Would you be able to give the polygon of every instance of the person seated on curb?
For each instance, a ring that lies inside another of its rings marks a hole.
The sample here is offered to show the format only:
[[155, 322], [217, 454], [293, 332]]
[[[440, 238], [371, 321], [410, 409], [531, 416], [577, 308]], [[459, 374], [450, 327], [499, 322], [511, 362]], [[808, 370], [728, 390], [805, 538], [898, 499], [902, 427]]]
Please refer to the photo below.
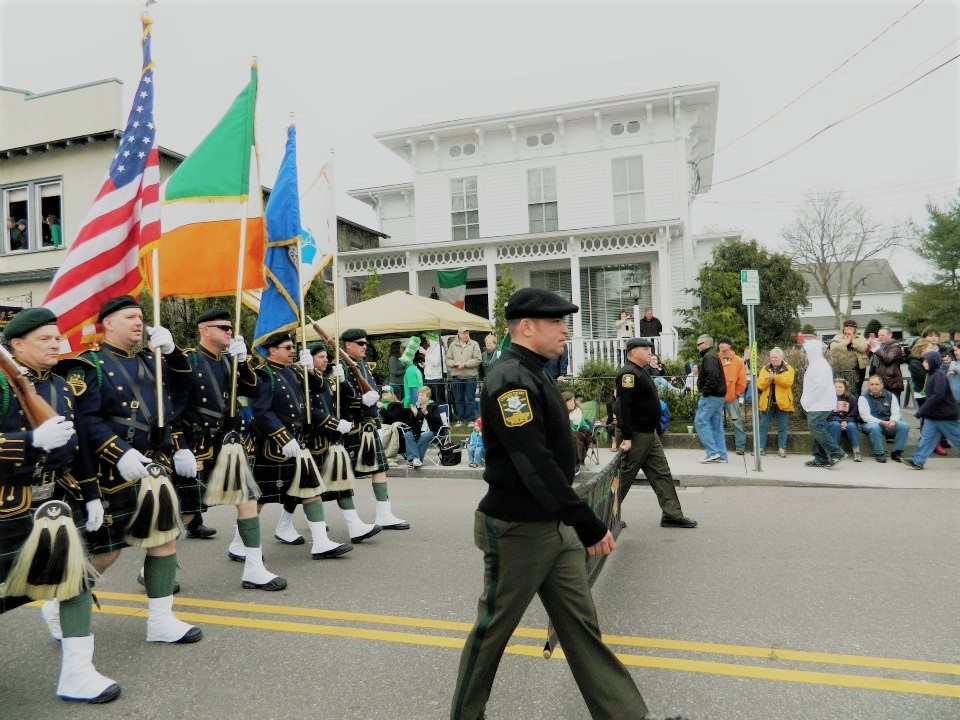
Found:
[[406, 456], [409, 468], [420, 469], [430, 443], [440, 429], [443, 423], [437, 407], [430, 398], [432, 392], [429, 386], [424, 386], [417, 389], [418, 402], [406, 411], [405, 422], [408, 427], [404, 432], [406, 451]]
[[883, 380], [879, 375], [871, 375], [868, 381], [868, 391], [858, 399], [858, 413], [862, 423], [861, 428], [870, 438], [876, 462], [886, 463], [885, 437], [894, 437], [894, 444], [890, 458], [896, 462], [901, 462], [902, 454], [909, 430], [909, 425], [901, 420], [901, 413], [897, 397], [888, 390], [884, 389]]
[[848, 381], [842, 377], [837, 377], [834, 381], [834, 387], [836, 395], [836, 407], [827, 418], [827, 429], [832, 438], [839, 443], [840, 435], [845, 433], [850, 443], [853, 452], [854, 462], [861, 462], [860, 441], [857, 408], [857, 397], [850, 390]]
[[474, 424], [474, 429], [470, 437], [467, 449], [468, 449], [469, 467], [481, 467], [485, 465], [485, 451], [482, 433], [482, 417], [477, 417]]
[[923, 355], [923, 364], [929, 374], [925, 388], [926, 392], [926, 401], [917, 411], [917, 417], [922, 418], [924, 422], [918, 447], [913, 455], [903, 460], [904, 464], [916, 470], [922, 470], [926, 460], [933, 451], [941, 435], [949, 439], [955, 447], [960, 447], [960, 422], [958, 418], [960, 407], [953, 395], [947, 376], [941, 369], [942, 362], [939, 350], [933, 349]]

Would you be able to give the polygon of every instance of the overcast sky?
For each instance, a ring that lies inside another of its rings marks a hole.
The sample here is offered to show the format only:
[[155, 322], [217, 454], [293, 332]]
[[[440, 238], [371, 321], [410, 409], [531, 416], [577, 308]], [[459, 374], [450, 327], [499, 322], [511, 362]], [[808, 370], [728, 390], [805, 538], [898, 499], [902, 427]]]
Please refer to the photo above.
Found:
[[[813, 187], [840, 187], [885, 223], [923, 219], [926, 200], [944, 203], [960, 188], [960, 60], [955, 60], [900, 93], [850, 119], [769, 166], [740, 179], [721, 182], [768, 161], [866, 103], [892, 91], [960, 53], [960, 4], [943, 0], [827, 3], [767, 1], [750, 4], [719, 2], [478, 2], [408, 3], [161, 0], [153, 6], [158, 143], [187, 155], [217, 120], [248, 79], [250, 57], [258, 55], [261, 79], [257, 130], [263, 183], [272, 185], [282, 152], [288, 113], [296, 113], [302, 180], [312, 179], [332, 147], [337, 151], [338, 214], [371, 226], [377, 222], [368, 207], [343, 195], [346, 189], [410, 181], [409, 167], [370, 136], [375, 131], [712, 81], [720, 83], [717, 148], [723, 147], [780, 109], [850, 57], [919, 2], [919, 6], [838, 71], [761, 128], [717, 153], [713, 188], [693, 204], [693, 230], [736, 228], [774, 248], [803, 195]], [[0, 0], [0, 84], [39, 93], [114, 76], [125, 82], [124, 120], [139, 73], [139, 2]], [[902, 280], [923, 269], [906, 252], [895, 259]]]

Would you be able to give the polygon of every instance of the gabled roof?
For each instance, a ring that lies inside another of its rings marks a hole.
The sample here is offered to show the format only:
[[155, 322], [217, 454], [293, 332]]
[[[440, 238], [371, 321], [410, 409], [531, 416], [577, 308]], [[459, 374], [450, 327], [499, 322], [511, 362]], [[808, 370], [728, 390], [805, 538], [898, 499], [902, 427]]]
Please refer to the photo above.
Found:
[[[862, 261], [856, 269], [853, 276], [854, 294], [887, 293], [903, 292], [904, 288], [887, 260], [883, 259]], [[847, 294], [846, 284], [851, 262], [847, 261], [838, 264], [833, 275], [833, 283], [839, 286], [841, 295]], [[798, 266], [797, 270], [804, 275], [808, 286], [808, 298], [825, 297], [813, 277], [808, 266]]]

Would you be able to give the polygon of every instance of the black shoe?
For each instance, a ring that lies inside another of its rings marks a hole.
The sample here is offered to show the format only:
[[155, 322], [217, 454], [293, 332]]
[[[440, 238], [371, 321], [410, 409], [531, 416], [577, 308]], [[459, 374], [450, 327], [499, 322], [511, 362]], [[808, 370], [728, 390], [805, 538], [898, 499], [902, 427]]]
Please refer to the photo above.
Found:
[[58, 695], [59, 699], [72, 702], [81, 702], [91, 704], [102, 704], [110, 702], [116, 699], [121, 693], [121, 687], [116, 682], [107, 687], [104, 691], [94, 698], [80, 698]]
[[679, 715], [675, 715], [664, 717], [649, 714], [644, 717], [644, 720], [688, 720], [687, 716], [678, 714]]
[[842, 453], [841, 455], [830, 458], [828, 465], [833, 466], [840, 462], [844, 460], [848, 457], [846, 453]]
[[193, 539], [209, 539], [217, 534], [217, 530], [201, 524], [194, 526], [187, 526], [187, 530], [186, 537]]
[[[137, 580], [138, 584], [145, 587], [145, 581], [142, 572], [138, 573]], [[179, 581], [175, 581], [173, 590], [173, 594], [177, 594], [180, 592], [181, 588]]]
[[314, 560], [315, 559], [332, 559], [343, 555], [353, 550], [353, 545], [349, 544], [342, 544], [330, 550], [318, 553], [311, 553]]
[[175, 642], [177, 644], [187, 644], [199, 642], [203, 637], [201, 629], [194, 626], [189, 629], [185, 635]]
[[831, 463], [827, 462], [823, 462], [818, 460], [811, 460], [806, 462], [805, 461], [805, 465], [809, 467], [830, 467]]
[[924, 466], [919, 464], [912, 460], [913, 459], [909, 457], [902, 460], [902, 464], [903, 464], [915, 470], [923, 470]]
[[895, 462], [902, 462], [902, 451], [895, 451], [890, 454], [890, 459]]
[[304, 538], [300, 535], [296, 540], [290, 541], [286, 540], [275, 534], [275, 537], [280, 543], [288, 545], [303, 545], [305, 542]]
[[380, 526], [375, 524], [372, 529], [368, 532], [360, 536], [355, 537], [351, 537], [351, 542], [355, 544], [363, 542], [363, 541], [372, 537], [381, 532], [383, 528]]
[[875, 454], [875, 458], [878, 463], [886, 463], [887, 461], [886, 455], [885, 453]]
[[735, 452], [736, 454], [741, 456], [745, 454], [745, 451], [742, 449], [736, 449]]
[[697, 521], [684, 516], [676, 517], [662, 516], [660, 523], [661, 527], [694, 528], [698, 526]]
[[236, 562], [245, 563], [246, 558], [237, 554], [233, 553], [228, 550], [227, 554], [229, 559]]
[[259, 584], [248, 581], [242, 581], [242, 589], [258, 589], [268, 591], [278, 591], [286, 589], [287, 585], [287, 581], [279, 576], [266, 583]]

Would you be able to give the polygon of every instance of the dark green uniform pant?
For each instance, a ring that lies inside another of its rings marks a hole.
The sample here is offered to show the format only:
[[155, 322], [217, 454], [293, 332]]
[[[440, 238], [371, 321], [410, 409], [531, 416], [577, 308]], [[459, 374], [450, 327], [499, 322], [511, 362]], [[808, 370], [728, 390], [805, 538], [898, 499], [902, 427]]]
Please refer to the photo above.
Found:
[[485, 555], [484, 591], [479, 600], [477, 621], [468, 637], [462, 653], [451, 711], [451, 720], [475, 720], [482, 717], [502, 654], [535, 593], [539, 596], [556, 629], [564, 654], [592, 717], [596, 720], [641, 720], [647, 712], [645, 704], [629, 672], [602, 641], [595, 609], [585, 570], [585, 551], [573, 529], [556, 521], [542, 522], [512, 522], [500, 520], [476, 511], [474, 532], [475, 544]]
[[639, 470], [643, 470], [645, 476], [655, 493], [664, 516], [678, 519], [683, 515], [670, 468], [659, 437], [655, 432], [634, 434], [630, 437], [631, 447], [626, 456], [624, 468], [621, 474], [620, 501], [624, 499]]

